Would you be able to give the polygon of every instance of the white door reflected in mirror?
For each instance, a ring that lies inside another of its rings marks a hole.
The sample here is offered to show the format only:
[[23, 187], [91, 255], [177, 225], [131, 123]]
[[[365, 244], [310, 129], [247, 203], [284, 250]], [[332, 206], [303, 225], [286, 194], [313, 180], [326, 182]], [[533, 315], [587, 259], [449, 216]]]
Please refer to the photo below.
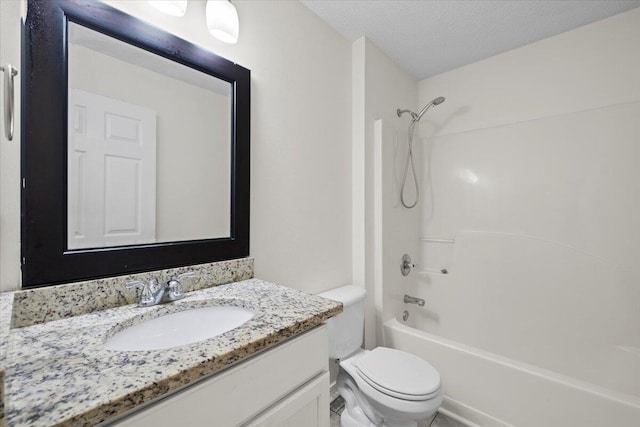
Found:
[[76, 89], [69, 90], [69, 137], [68, 180], [69, 184], [68, 201], [68, 244], [71, 249], [150, 243], [155, 242], [156, 182], [156, 111]]

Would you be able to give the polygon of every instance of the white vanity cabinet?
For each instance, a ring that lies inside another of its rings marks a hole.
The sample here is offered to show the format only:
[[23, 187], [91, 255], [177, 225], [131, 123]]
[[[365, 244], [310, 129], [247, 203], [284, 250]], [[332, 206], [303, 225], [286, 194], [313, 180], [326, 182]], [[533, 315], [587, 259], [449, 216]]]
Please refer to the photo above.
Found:
[[189, 427], [210, 426], [214, 427], [239, 426], [262, 426], [329, 427], [329, 388], [327, 327], [322, 325], [312, 330], [239, 363], [209, 378], [139, 410], [109, 425], [121, 427], [157, 427], [172, 426]]

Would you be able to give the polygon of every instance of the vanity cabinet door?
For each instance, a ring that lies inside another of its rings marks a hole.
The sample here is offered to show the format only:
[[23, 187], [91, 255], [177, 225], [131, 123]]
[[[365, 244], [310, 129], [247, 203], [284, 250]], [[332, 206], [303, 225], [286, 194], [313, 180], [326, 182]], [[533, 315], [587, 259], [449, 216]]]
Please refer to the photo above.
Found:
[[246, 424], [245, 427], [324, 427], [329, 426], [330, 422], [329, 401], [329, 373], [326, 372], [299, 389], [295, 393], [280, 401], [262, 414]]

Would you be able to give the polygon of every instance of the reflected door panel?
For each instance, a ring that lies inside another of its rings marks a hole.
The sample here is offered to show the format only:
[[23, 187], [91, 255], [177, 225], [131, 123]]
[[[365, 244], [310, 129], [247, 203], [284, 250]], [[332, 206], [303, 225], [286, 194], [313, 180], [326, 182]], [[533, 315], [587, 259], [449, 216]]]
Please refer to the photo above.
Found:
[[152, 243], [156, 241], [156, 113], [149, 109], [80, 90], [74, 89], [69, 92], [70, 117], [69, 134], [68, 249], [74, 249]]

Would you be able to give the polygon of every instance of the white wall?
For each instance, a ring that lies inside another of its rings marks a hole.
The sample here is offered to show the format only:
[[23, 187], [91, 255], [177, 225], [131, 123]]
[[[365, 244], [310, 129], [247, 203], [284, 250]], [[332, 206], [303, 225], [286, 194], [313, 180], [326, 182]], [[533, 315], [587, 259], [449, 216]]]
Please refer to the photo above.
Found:
[[401, 207], [399, 198], [400, 184], [407, 151], [407, 129], [409, 121], [407, 117], [399, 118], [396, 113], [396, 108], [416, 110], [418, 81], [395, 64], [378, 48], [366, 38], [362, 38], [353, 43], [353, 66], [354, 164], [353, 168], [354, 194], [354, 261], [354, 282], [366, 288], [368, 292], [365, 343], [368, 348], [382, 343], [381, 321], [395, 315], [400, 310], [402, 297], [415, 276], [401, 277], [399, 265], [403, 252], [417, 256], [418, 248], [415, 232], [420, 223], [419, 206], [411, 210]]
[[105, 2], [145, 19], [183, 38], [250, 69], [252, 74], [251, 145], [251, 255], [255, 257], [255, 273], [257, 277], [309, 292], [317, 292], [350, 282], [351, 276], [350, 82], [350, 44], [305, 7], [297, 2], [263, 1], [239, 1], [234, 3], [238, 11], [241, 28], [237, 45], [224, 44], [211, 37], [205, 26], [205, 1], [190, 1], [185, 17], [174, 18], [153, 10], [145, 1], [109, 1]]
[[[212, 38], [205, 27], [205, 1], [190, 0], [185, 17], [178, 18], [165, 15], [149, 6], [146, 1], [109, 1], [105, 2], [133, 15], [137, 16], [247, 68], [252, 71], [251, 149], [251, 255], [255, 257], [255, 275], [260, 278], [314, 293], [351, 282], [351, 109], [351, 48], [350, 43], [297, 1], [234, 1], [238, 11], [241, 28], [237, 45], [227, 45]], [[17, 284], [3, 281], [3, 289], [9, 289]], [[3, 237], [2, 248], [15, 242], [5, 242]], [[14, 155], [11, 159], [17, 164], [18, 158]]]
[[425, 274], [415, 291], [427, 297], [427, 310], [414, 310], [424, 329], [461, 342], [584, 380], [626, 395], [640, 396], [640, 214], [640, 25], [640, 8], [419, 82], [421, 105], [440, 95], [448, 101], [426, 113], [421, 130], [427, 147], [424, 164], [431, 167], [433, 195], [424, 184], [423, 200], [433, 198], [433, 212], [423, 211], [422, 237], [456, 238], [455, 244], [422, 244], [422, 263], [429, 269], [449, 268], [451, 275]]

